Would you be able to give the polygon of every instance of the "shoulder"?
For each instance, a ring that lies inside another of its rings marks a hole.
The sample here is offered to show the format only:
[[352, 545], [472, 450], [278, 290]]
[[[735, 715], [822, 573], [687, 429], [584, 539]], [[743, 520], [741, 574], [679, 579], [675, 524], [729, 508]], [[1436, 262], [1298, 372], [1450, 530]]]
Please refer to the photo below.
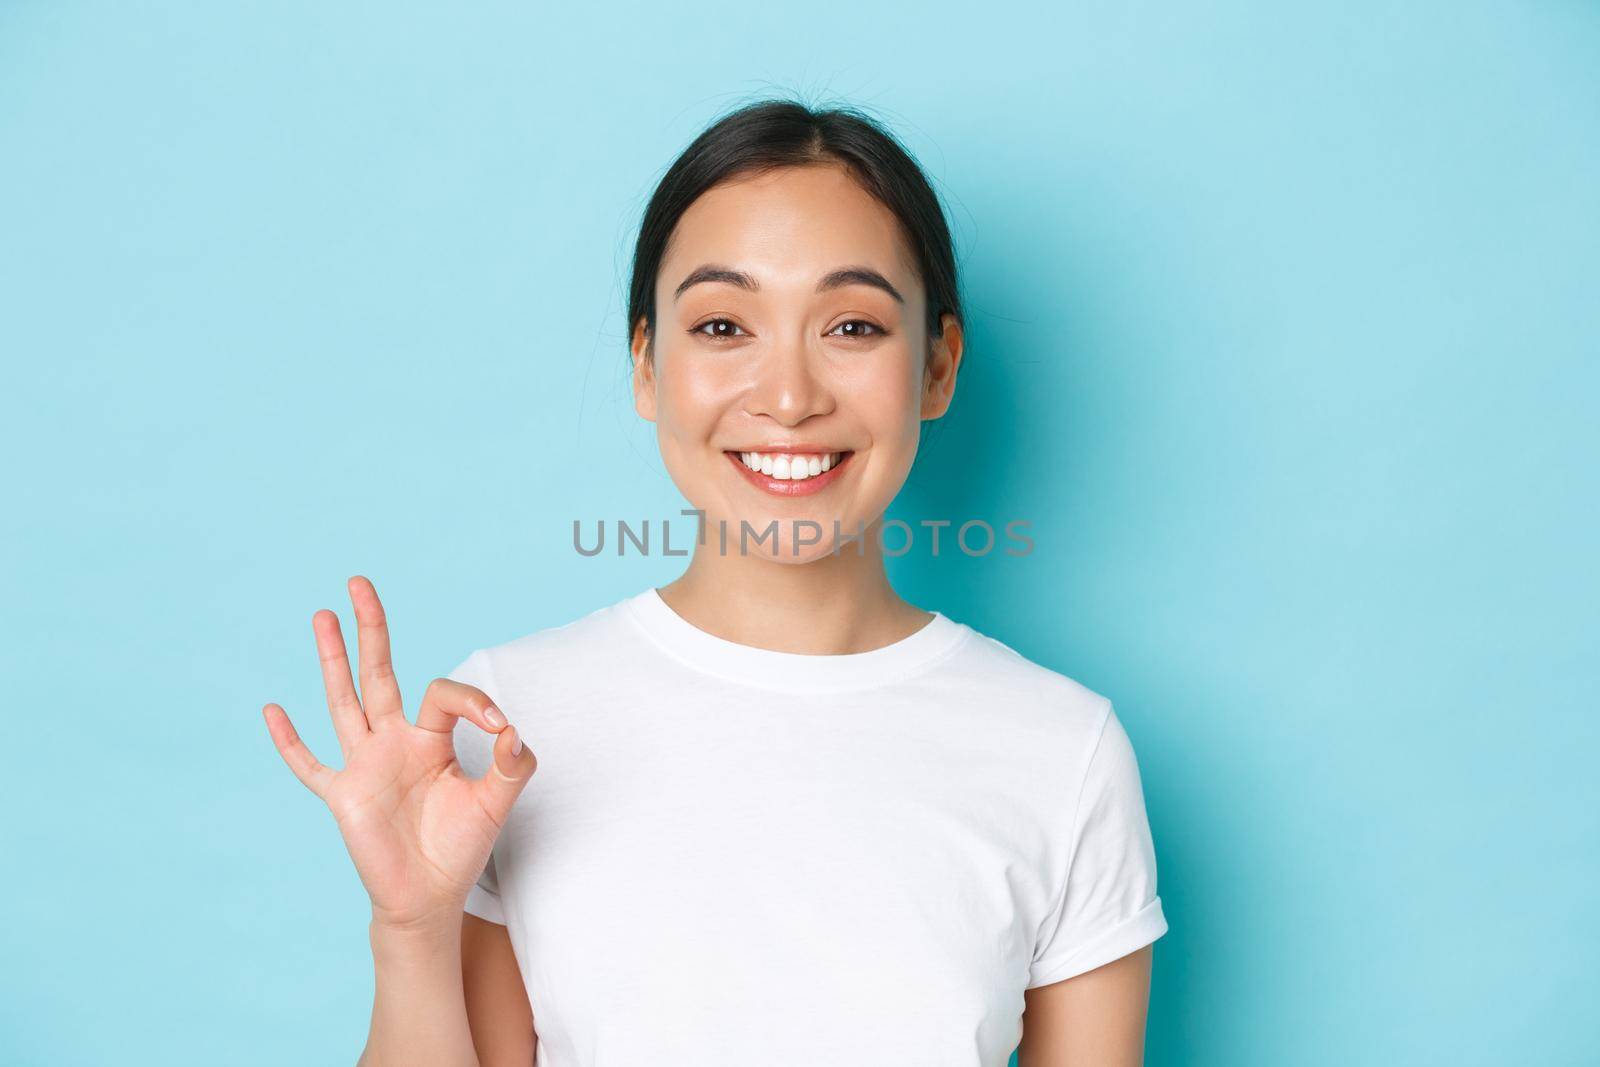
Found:
[[1111, 714], [1112, 700], [1070, 675], [1028, 658], [1000, 640], [974, 629], [951, 664], [956, 683], [982, 693], [984, 704], [994, 712], [1003, 712], [1020, 720], [1022, 725], [1053, 731], [1064, 731], [1080, 742], [1086, 737], [1097, 738]]
[[538, 682], [544, 685], [564, 676], [584, 676], [616, 664], [619, 658], [628, 655], [622, 641], [629, 633], [624, 600], [592, 610], [568, 621], [529, 632], [505, 641], [475, 650], [468, 662], [476, 661], [479, 669], [498, 687], [516, 689]]
[[[626, 646], [627, 624], [621, 602], [598, 608], [569, 621], [539, 629], [508, 640], [474, 649], [447, 676], [482, 690], [521, 731], [536, 731], [543, 742], [558, 724], [575, 720], [562, 709], [589, 707], [595, 681], [617, 677], [619, 665], [635, 654]], [[488, 767], [488, 736], [463, 718], [455, 725], [456, 749], [463, 765], [478, 772]]]

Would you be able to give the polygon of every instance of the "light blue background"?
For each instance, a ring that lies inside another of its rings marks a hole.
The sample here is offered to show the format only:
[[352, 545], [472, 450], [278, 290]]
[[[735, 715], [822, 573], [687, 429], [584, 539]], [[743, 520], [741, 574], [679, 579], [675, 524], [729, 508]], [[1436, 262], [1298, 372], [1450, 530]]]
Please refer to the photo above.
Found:
[[895, 515], [1033, 521], [1031, 557], [911, 556], [894, 566], [900, 590], [1113, 697], [1140, 755], [1171, 932], [1158, 943], [1148, 1047], [1151, 1065], [1597, 1063], [1597, 564], [1600, 206], [1600, 7], [1590, 3], [806, 4], [564, 5], [12, 3], [0, 8], [0, 336], [5, 381], [4, 642], [6, 733], [0, 1060], [6, 1063], [353, 1063], [366, 1033], [371, 991], [365, 898], [329, 814], [279, 763], [259, 710], [280, 701], [322, 758], [336, 765], [309, 621], [324, 606], [352, 622], [344, 579], [369, 574], [387, 600], [407, 699], [474, 649], [557, 623], [676, 576], [681, 560], [576, 556], [571, 519], [670, 516], [681, 504], [626, 393], [622, 299], [633, 224], [660, 171], [716, 113], [770, 91], [862, 103], [900, 132], [949, 198], [970, 300], [970, 354], [951, 417], [931, 433]]

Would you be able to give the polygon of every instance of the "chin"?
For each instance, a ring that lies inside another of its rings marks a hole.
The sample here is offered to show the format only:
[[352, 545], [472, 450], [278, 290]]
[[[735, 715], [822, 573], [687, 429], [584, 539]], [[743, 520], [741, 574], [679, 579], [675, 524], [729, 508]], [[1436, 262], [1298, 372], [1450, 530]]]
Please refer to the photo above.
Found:
[[[834, 525], [837, 520], [841, 535], [854, 528], [842, 518], [830, 515], [825, 517], [745, 514], [726, 517], [726, 555], [733, 556], [740, 555], [741, 533], [747, 526], [749, 532], [744, 535], [744, 554], [783, 563], [805, 563], [829, 555], [834, 543]], [[707, 547], [720, 551], [719, 533], [714, 519], [709, 518], [706, 533]], [[798, 538], [809, 542], [795, 546]]]
[[827, 546], [809, 549], [805, 553], [798, 556], [783, 556], [772, 561], [782, 565], [791, 566], [804, 566], [830, 557]]

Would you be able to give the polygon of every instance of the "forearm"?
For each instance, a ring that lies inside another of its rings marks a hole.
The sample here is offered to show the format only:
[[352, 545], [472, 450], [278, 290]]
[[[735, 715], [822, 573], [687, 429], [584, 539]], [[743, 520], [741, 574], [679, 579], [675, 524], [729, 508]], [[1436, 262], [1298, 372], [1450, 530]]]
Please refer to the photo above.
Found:
[[415, 1063], [445, 1067], [480, 1067], [468, 1023], [463, 982], [459, 927], [400, 932], [374, 922], [368, 927], [375, 967], [375, 994], [368, 1040], [358, 1067], [398, 1067]]

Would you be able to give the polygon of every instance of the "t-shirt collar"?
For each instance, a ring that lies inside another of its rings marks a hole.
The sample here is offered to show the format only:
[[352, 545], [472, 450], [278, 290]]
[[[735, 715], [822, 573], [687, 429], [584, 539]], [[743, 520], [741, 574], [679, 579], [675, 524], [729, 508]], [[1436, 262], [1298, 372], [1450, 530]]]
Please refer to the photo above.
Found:
[[840, 654], [808, 654], [777, 651], [736, 643], [700, 629], [675, 612], [653, 586], [622, 602], [626, 615], [663, 651], [689, 666], [709, 674], [761, 688], [789, 691], [834, 691], [863, 688], [905, 679], [924, 671], [953, 650], [974, 631], [938, 612], [918, 631], [891, 644], [863, 652]]

